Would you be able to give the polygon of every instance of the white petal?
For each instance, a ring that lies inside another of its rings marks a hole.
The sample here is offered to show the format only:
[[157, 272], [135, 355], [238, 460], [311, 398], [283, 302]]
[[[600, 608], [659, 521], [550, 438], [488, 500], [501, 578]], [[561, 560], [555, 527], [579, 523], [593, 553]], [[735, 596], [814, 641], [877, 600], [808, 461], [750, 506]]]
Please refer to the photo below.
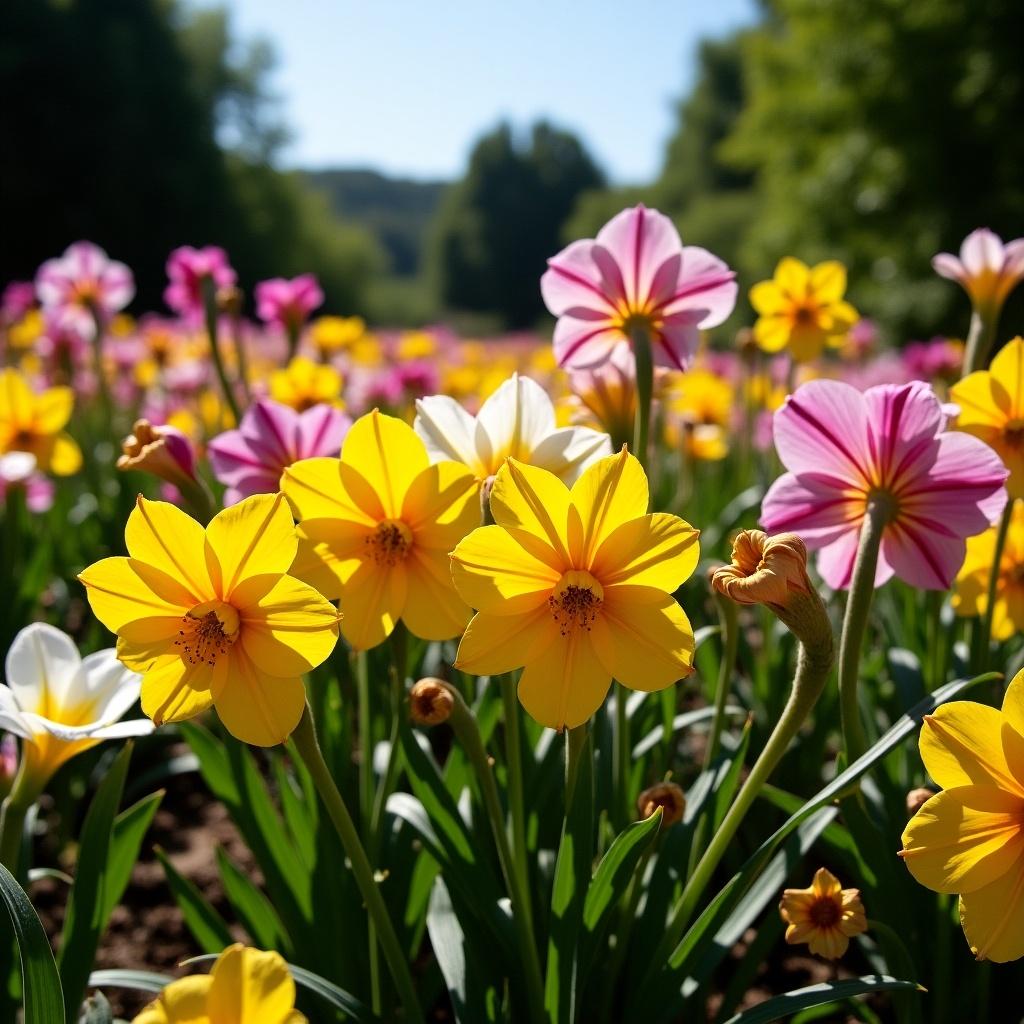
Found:
[[582, 472], [597, 460], [612, 454], [611, 440], [608, 434], [584, 427], [570, 427], [554, 431], [535, 448], [529, 459], [530, 464], [548, 470], [570, 485], [575, 482]]
[[432, 463], [447, 460], [460, 462], [472, 468], [475, 472], [479, 470], [479, 459], [474, 440], [475, 420], [458, 402], [448, 396], [438, 395], [416, 400], [417, 413], [414, 423], [414, 430], [425, 443]]
[[116, 721], [138, 700], [141, 687], [141, 675], [127, 668], [118, 660], [114, 649], [106, 649], [87, 656], [83, 659], [82, 666], [88, 698], [95, 704], [95, 721], [108, 723]]
[[85, 739], [112, 739], [146, 735], [153, 731], [153, 723], [148, 719], [135, 719], [123, 722], [107, 723], [96, 722], [78, 726], [68, 726], [31, 714], [24, 717], [35, 733], [48, 733], [58, 739], [67, 742]]
[[78, 651], [72, 640], [65, 633], [45, 623], [34, 623], [21, 630], [14, 639], [6, 658], [6, 678], [20, 706], [24, 711], [36, 711], [53, 705], [62, 706], [69, 697], [74, 698], [76, 690], [84, 684], [80, 673], [81, 659]]
[[494, 473], [508, 455], [527, 462], [534, 448], [556, 428], [555, 410], [547, 393], [532, 379], [513, 374], [484, 403], [477, 417], [476, 448]]
[[31, 729], [26, 722], [13, 693], [9, 687], [0, 685], [0, 730], [5, 730], [18, 736], [29, 739], [31, 738]]

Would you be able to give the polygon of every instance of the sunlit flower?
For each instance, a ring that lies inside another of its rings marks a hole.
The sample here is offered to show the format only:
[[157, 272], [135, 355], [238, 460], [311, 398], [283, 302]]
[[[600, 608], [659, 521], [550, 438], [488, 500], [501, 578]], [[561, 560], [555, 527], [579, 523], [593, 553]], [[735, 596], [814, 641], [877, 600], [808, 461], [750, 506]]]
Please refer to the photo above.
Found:
[[172, 982], [164, 988], [158, 997], [134, 1018], [133, 1024], [307, 1024], [307, 1018], [295, 1008], [295, 983], [283, 958], [277, 952], [265, 952], [235, 944], [224, 950], [216, 961], [210, 974], [189, 976]]
[[210, 280], [216, 290], [234, 286], [237, 275], [229, 263], [226, 252], [219, 246], [209, 246], [199, 249], [189, 246], [183, 246], [171, 251], [166, 266], [169, 283], [164, 292], [164, 300], [169, 308], [192, 322], [201, 322], [204, 312], [203, 282]]
[[94, 317], [105, 320], [125, 307], [134, 296], [135, 291], [132, 273], [123, 263], [109, 259], [105, 251], [92, 243], [81, 241], [68, 246], [62, 257], [48, 260], [39, 269], [36, 276], [36, 292], [43, 309], [53, 314], [60, 326], [74, 328], [87, 334], [94, 330]]
[[325, 456], [336, 456], [351, 422], [346, 414], [331, 405], [316, 405], [299, 414], [290, 407], [268, 400], [260, 400], [253, 403], [245, 413], [238, 429], [220, 434], [209, 443], [207, 450], [215, 477], [228, 487], [224, 499], [227, 506], [253, 494], [276, 492], [280, 487], [281, 476], [285, 468], [303, 459]]
[[284, 469], [282, 488], [296, 510], [302, 544], [292, 572], [331, 598], [341, 598], [343, 636], [354, 649], [366, 649], [383, 642], [401, 618], [412, 634], [433, 641], [457, 636], [469, 618], [469, 610], [452, 587], [449, 552], [479, 521], [478, 484], [469, 468], [453, 462], [430, 463], [424, 443], [405, 422], [373, 411], [356, 421], [345, 436], [340, 458], [310, 458]]
[[0, 454], [11, 452], [27, 452], [34, 455], [39, 470], [61, 476], [73, 474], [80, 468], [82, 460], [81, 452], [76, 442], [63, 430], [71, 416], [74, 403], [74, 391], [69, 387], [56, 387], [34, 394], [25, 378], [14, 369], [0, 369]]
[[338, 615], [333, 606], [314, 589], [287, 574], [297, 548], [295, 528], [284, 496], [280, 494], [254, 496], [216, 515], [205, 529], [173, 505], [140, 497], [126, 524], [125, 539], [129, 557], [104, 558], [81, 573], [93, 612], [107, 628], [118, 634], [117, 656], [131, 668], [143, 673], [142, 708], [158, 724], [188, 719], [214, 706], [229, 731], [244, 742], [267, 747], [285, 741], [298, 723], [306, 700], [301, 676], [324, 661], [336, 644]]
[[257, 315], [263, 322], [293, 332], [298, 332], [308, 319], [311, 313], [324, 302], [324, 294], [315, 275], [307, 273], [291, 279], [275, 278], [257, 283], [255, 289], [256, 309]]
[[557, 319], [553, 342], [559, 365], [568, 368], [592, 366], [605, 361], [619, 344], [630, 342], [633, 331], [642, 327], [649, 333], [655, 363], [683, 370], [697, 350], [700, 330], [720, 325], [733, 311], [737, 292], [734, 273], [724, 262], [702, 248], [682, 245], [676, 228], [666, 216], [641, 205], [622, 211], [602, 228], [595, 239], [576, 240], [550, 261], [540, 283], [546, 307]]
[[[1016, 501], [1006, 536], [997, 576], [991, 627], [992, 635], [996, 640], [1007, 640], [1020, 631], [1024, 631], [1024, 503]], [[976, 616], [984, 614], [987, 607], [989, 586], [995, 555], [998, 527], [994, 526], [983, 533], [969, 539], [964, 563], [957, 577], [952, 603], [955, 612], [961, 616]]]
[[785, 533], [770, 537], [760, 530], [740, 530], [733, 541], [731, 563], [716, 570], [713, 577], [713, 585], [739, 604], [785, 605], [793, 594], [808, 594], [813, 588], [806, 569], [807, 555], [806, 547], [798, 535]]
[[825, 868], [818, 868], [811, 886], [805, 889], [785, 889], [780, 905], [780, 913], [787, 926], [785, 939], [788, 944], [807, 944], [811, 953], [833, 960], [842, 956], [847, 950], [850, 938], [867, 931], [867, 921], [858, 889], [842, 889], [840, 881]]
[[920, 736], [920, 754], [929, 775], [944, 790], [927, 801], [909, 822], [903, 833], [902, 858], [916, 880], [933, 891], [960, 894], [960, 921], [975, 957], [1004, 963], [1024, 956], [1024, 671], [1010, 682], [1000, 710], [970, 701], [949, 702], [924, 719]]
[[602, 703], [613, 678], [632, 690], [662, 690], [691, 672], [695, 640], [688, 619], [671, 594], [692, 572], [698, 560], [698, 532], [676, 516], [662, 513], [648, 514], [648, 483], [639, 461], [624, 450], [592, 465], [570, 489], [549, 472], [510, 459], [498, 473], [489, 500], [495, 525], [479, 528], [459, 544], [452, 556], [453, 576], [460, 595], [477, 611], [460, 644], [456, 665], [468, 673], [494, 675], [525, 666], [517, 691], [524, 707], [539, 723], [558, 730], [583, 724]]
[[34, 308], [29, 308], [22, 317], [11, 322], [7, 330], [7, 340], [11, 348], [17, 350], [25, 350], [30, 349], [40, 341], [46, 330], [46, 320], [41, 310]]
[[1000, 237], [987, 228], [979, 228], [969, 234], [962, 243], [958, 257], [950, 253], [938, 253], [932, 260], [933, 269], [942, 277], [957, 281], [967, 293], [974, 307], [998, 313], [1007, 297], [1024, 277], [1024, 237], [1004, 243]]
[[337, 353], [346, 351], [357, 345], [366, 335], [366, 325], [361, 317], [320, 316], [310, 324], [308, 335], [310, 341], [322, 358], [327, 358]]
[[270, 376], [270, 395], [272, 399], [299, 412], [303, 412], [321, 403], [341, 405], [340, 395], [342, 386], [341, 374], [333, 366], [315, 362], [303, 356], [295, 356], [284, 369], [273, 371]]
[[43, 623], [34, 623], [19, 631], [6, 655], [6, 685], [0, 685], [0, 727], [23, 738], [22, 762], [35, 787], [40, 791], [61, 765], [74, 756], [106, 740], [146, 735], [154, 728], [148, 719], [119, 721], [139, 698], [140, 676], [120, 664], [113, 649], [102, 650], [82, 658], [71, 638], [57, 628]]
[[480, 481], [497, 473], [507, 457], [546, 469], [571, 484], [587, 466], [612, 452], [608, 435], [583, 427], [557, 428], [554, 406], [546, 392], [532, 379], [515, 374], [485, 401], [475, 418], [456, 401], [442, 394], [417, 400], [414, 428], [425, 444], [432, 463], [448, 459], [466, 464]]
[[858, 317], [856, 310], [843, 299], [846, 287], [846, 268], [837, 261], [823, 262], [811, 268], [798, 259], [787, 257], [779, 262], [773, 279], [755, 284], [750, 293], [750, 301], [759, 317], [754, 326], [754, 337], [761, 349], [767, 352], [777, 352], [787, 348], [794, 361], [805, 362], [818, 358], [826, 344], [834, 346], [841, 344]]
[[410, 331], [402, 334], [398, 341], [395, 351], [396, 358], [401, 362], [433, 358], [437, 352], [438, 346], [437, 339], [430, 333], [423, 331]]
[[761, 523], [768, 532], [795, 531], [818, 556], [818, 569], [832, 588], [846, 588], [850, 584], [863, 521], [870, 501], [881, 505], [886, 516], [874, 583], [878, 587], [895, 575], [914, 587], [947, 590], [964, 559], [966, 538], [982, 532], [999, 517], [1006, 502], [1006, 470], [994, 451], [975, 437], [945, 429], [946, 413], [931, 389], [921, 382], [873, 387], [862, 393], [840, 381], [816, 380], [802, 385], [773, 417], [776, 449], [788, 472], [774, 482], [763, 501]]
[[1016, 337], [997, 353], [988, 370], [972, 372], [951, 388], [950, 399], [959, 409], [954, 426], [983, 440], [998, 453], [1011, 473], [1006, 486], [1011, 497], [1024, 499], [1024, 338]]

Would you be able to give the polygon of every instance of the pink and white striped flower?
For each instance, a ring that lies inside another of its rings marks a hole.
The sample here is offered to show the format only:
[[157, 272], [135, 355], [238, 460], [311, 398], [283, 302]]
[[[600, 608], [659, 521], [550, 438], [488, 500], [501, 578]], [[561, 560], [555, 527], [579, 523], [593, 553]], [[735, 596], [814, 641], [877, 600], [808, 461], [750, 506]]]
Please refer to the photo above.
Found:
[[698, 246], [683, 246], [675, 227], [667, 216], [639, 205], [622, 211], [604, 226], [594, 239], [577, 240], [551, 259], [541, 281], [542, 296], [550, 312], [558, 318], [552, 342], [559, 365], [573, 369], [599, 365], [622, 343], [629, 343], [633, 330], [644, 327], [649, 333], [655, 363], [683, 370], [697, 350], [700, 330], [720, 325], [732, 312], [738, 291], [734, 273], [722, 260]]
[[761, 524], [767, 532], [793, 531], [819, 553], [817, 564], [823, 578], [832, 588], [849, 588], [868, 502], [883, 501], [887, 513], [874, 583], [881, 586], [894, 575], [913, 586], [925, 589], [948, 589], [964, 559], [966, 538], [982, 532], [998, 519], [1008, 499], [1004, 485], [1009, 473], [995, 452], [980, 440], [962, 432], [945, 432], [947, 413], [930, 387], [922, 382], [880, 385], [861, 392], [841, 381], [813, 380], [801, 386], [774, 415], [774, 437], [779, 456], [788, 472], [774, 482], [763, 501]]
[[207, 246], [199, 249], [189, 246], [180, 246], [170, 253], [166, 267], [169, 283], [164, 292], [164, 300], [168, 307], [191, 322], [201, 322], [204, 312], [203, 283], [209, 278], [217, 290], [235, 285], [237, 276], [235, 270], [231, 267], [225, 250], [218, 246]]
[[35, 280], [36, 294], [44, 310], [52, 316], [60, 327], [79, 331], [87, 335], [94, 330], [94, 316], [105, 321], [128, 305], [135, 293], [133, 274], [125, 264], [110, 259], [102, 248], [90, 242], [80, 241], [69, 246], [61, 257], [48, 260], [39, 268]]
[[285, 468], [300, 460], [318, 457], [337, 457], [352, 420], [333, 405], [319, 404], [300, 413], [289, 407], [265, 398], [253, 403], [242, 418], [239, 428], [222, 433], [208, 444], [208, 454], [215, 477], [227, 486], [225, 505], [232, 505], [251, 495], [277, 492], [280, 488], [280, 478]]

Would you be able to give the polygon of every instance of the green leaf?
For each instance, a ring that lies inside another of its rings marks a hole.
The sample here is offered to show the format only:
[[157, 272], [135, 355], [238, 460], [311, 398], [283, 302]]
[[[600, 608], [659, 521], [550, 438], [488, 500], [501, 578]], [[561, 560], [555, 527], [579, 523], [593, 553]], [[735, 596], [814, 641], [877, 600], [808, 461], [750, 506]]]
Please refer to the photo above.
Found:
[[158, 791], [124, 811], [115, 818], [108, 855], [107, 880], [103, 918], [105, 923], [121, 899], [130, 880], [131, 874], [137, 860], [143, 839], [164, 795], [164, 791]]
[[209, 953], [218, 954], [226, 947], [232, 944], [234, 940], [225, 921], [194, 885], [176, 870], [163, 850], [156, 846], [154, 850], [164, 869], [168, 884], [190, 930], [200, 947]]
[[88, 981], [88, 986], [94, 988], [122, 988], [151, 993], [159, 993], [175, 979], [154, 973], [135, 970], [109, 969], [96, 971], [90, 974]]
[[16, 937], [21, 963], [22, 988], [24, 999], [24, 1024], [64, 1024], [65, 1009], [60, 978], [47, 937], [28, 897], [8, 870], [0, 863], [0, 892]]
[[[375, 1024], [378, 1020], [360, 1000], [331, 982], [303, 968], [289, 963], [287, 966], [297, 985], [306, 989], [323, 999], [334, 1008], [346, 1013], [350, 1019], [360, 1024]], [[206, 963], [216, 960], [218, 954], [206, 954], [183, 961], [183, 966]]]
[[123, 875], [123, 862], [119, 860], [117, 878], [109, 870], [115, 817], [121, 800], [132, 751], [132, 743], [126, 743], [98, 788], [83, 823], [73, 884], [69, 894], [67, 911], [58, 961], [65, 998], [68, 1024], [76, 1022], [100, 938], [113, 907], [120, 898], [127, 880]]
[[[567, 796], [568, 802], [556, 861], [551, 903], [545, 986], [545, 1007], [553, 1021], [575, 1021], [577, 1016], [580, 973], [579, 940], [582, 928], [583, 911], [591, 877], [592, 859], [593, 799], [593, 760], [590, 733], [583, 739], [581, 749], [575, 759], [578, 765], [575, 782]], [[574, 742], [571, 731], [567, 736], [567, 744]]]
[[863, 977], [823, 983], [792, 991], [770, 999], [732, 1017], [725, 1024], [766, 1024], [786, 1018], [799, 1011], [837, 1000], [883, 990], [911, 990], [924, 991], [916, 983], [878, 975], [869, 975]]
[[219, 871], [226, 895], [256, 946], [262, 949], [281, 949], [290, 954], [290, 941], [276, 912], [261, 890], [243, 873], [219, 845], [215, 852]]
[[610, 908], [623, 896], [631, 881], [637, 864], [661, 826], [662, 810], [659, 806], [654, 814], [643, 820], [632, 823], [617, 836], [601, 861], [590, 885], [585, 902], [583, 920], [585, 928], [592, 933], [597, 933]]
[[[704, 707], [684, 713], [675, 716], [672, 723], [671, 736], [675, 736], [680, 732], [702, 721], [709, 720], [714, 716], [715, 711], [714, 707]], [[633, 759], [637, 760], [643, 757], [663, 740], [664, 732], [664, 726], [659, 724], [634, 745], [632, 752]], [[747, 714], [745, 710], [737, 706], [727, 706], [724, 713], [728, 717], [741, 717]]]

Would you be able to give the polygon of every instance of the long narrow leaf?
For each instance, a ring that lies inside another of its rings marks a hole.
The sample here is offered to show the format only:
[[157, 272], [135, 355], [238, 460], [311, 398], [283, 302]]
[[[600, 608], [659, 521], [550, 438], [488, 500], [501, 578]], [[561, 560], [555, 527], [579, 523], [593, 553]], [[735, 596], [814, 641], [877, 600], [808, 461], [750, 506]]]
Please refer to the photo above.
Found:
[[21, 963], [22, 986], [24, 1003], [24, 1024], [61, 1024], [64, 1020], [64, 1003], [60, 978], [47, 937], [28, 897], [8, 870], [0, 863], [0, 896], [3, 900], [17, 941]]
[[135, 970], [109, 969], [91, 972], [88, 981], [88, 986], [92, 988], [122, 988], [151, 993], [158, 993], [175, 979], [154, 973]]
[[155, 852], [163, 867], [170, 889], [183, 915], [187, 926], [200, 946], [208, 953], [218, 954], [234, 941], [226, 922], [194, 885], [176, 870], [164, 851], [157, 846]]
[[104, 895], [103, 919], [107, 922], [113, 910], [120, 901], [130, 880], [131, 874], [137, 860], [143, 839], [162, 800], [165, 792], [159, 791], [135, 804], [117, 816], [114, 821], [108, 854], [107, 883]]
[[817, 984], [775, 997], [732, 1017], [726, 1024], [765, 1024], [791, 1017], [795, 1013], [827, 1003], [877, 991], [890, 990], [924, 991], [916, 983], [878, 975], [869, 975], [864, 977]]

